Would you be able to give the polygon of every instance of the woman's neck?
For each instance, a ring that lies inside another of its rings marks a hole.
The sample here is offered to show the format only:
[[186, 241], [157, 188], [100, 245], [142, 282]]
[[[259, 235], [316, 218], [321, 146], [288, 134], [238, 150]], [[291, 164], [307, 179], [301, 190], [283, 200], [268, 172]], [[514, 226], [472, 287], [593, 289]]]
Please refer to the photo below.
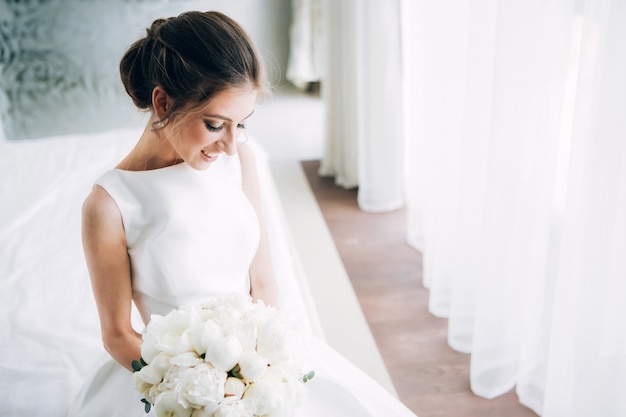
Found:
[[151, 124], [148, 124], [134, 148], [129, 153], [115, 168], [132, 171], [144, 171], [162, 168], [183, 162], [171, 145], [169, 141], [163, 134], [153, 130]]

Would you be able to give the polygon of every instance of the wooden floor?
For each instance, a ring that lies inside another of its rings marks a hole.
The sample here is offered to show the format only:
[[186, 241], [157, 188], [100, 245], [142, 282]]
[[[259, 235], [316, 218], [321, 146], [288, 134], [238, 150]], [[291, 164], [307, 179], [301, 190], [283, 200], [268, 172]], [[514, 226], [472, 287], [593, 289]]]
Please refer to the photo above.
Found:
[[472, 395], [469, 386], [469, 356], [452, 350], [447, 344], [447, 320], [435, 317], [427, 311], [428, 291], [421, 285], [421, 254], [405, 243], [405, 213], [403, 209], [383, 214], [369, 214], [358, 209], [355, 190], [348, 190], [335, 186], [332, 179], [317, 176], [319, 161], [304, 161], [302, 165], [356, 293], [380, 352], [401, 400], [420, 417], [537, 417], [533, 411], [519, 404], [515, 392], [510, 392], [491, 401]]

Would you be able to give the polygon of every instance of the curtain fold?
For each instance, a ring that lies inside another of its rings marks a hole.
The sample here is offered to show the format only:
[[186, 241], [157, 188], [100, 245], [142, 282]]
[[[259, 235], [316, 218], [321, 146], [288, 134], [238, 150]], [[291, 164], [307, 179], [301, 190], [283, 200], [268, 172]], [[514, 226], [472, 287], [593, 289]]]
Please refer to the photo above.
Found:
[[576, 106], [572, 135], [568, 190], [563, 210], [561, 243], [559, 256], [551, 347], [547, 371], [544, 416], [579, 415], [626, 416], [626, 400], [622, 394], [626, 389], [626, 281], [626, 141], [626, 24], [626, 3], [619, 1], [584, 1]]
[[359, 206], [366, 211], [384, 211], [407, 204], [407, 241], [423, 253], [423, 284], [430, 289], [429, 312], [449, 319], [448, 342], [453, 349], [470, 354], [470, 387], [475, 394], [489, 399], [515, 389], [520, 401], [543, 417], [625, 416], [626, 408], [626, 246], [626, 1], [614, 0], [404, 0], [384, 2], [348, 0], [327, 3], [328, 64], [323, 93], [327, 109], [327, 146], [320, 173], [334, 176], [339, 185], [359, 188]]
[[448, 342], [455, 350], [471, 353], [470, 387], [476, 394], [490, 399], [515, 388], [522, 403], [544, 416], [624, 415], [626, 401], [617, 392], [626, 390], [625, 368], [626, 308], [615, 301], [626, 294], [626, 264], [617, 256], [626, 250], [624, 219], [626, 108], [625, 72], [626, 37], [624, 4], [617, 1], [532, 0], [526, 1], [464, 0], [431, 2], [424, 0], [402, 2], [405, 130], [407, 145], [407, 240], [424, 254], [424, 283], [430, 290], [430, 312], [449, 319]]
[[304, 90], [312, 83], [319, 82], [323, 78], [324, 66], [324, 21], [323, 0], [291, 0], [292, 18], [290, 28], [290, 47], [287, 67], [286, 78], [297, 87]]
[[361, 209], [372, 212], [390, 211], [400, 207], [404, 204], [402, 112], [399, 104], [402, 96], [399, 81], [401, 77], [400, 51], [399, 2], [395, 0], [381, 2], [373, 0], [346, 0], [326, 3], [327, 53], [327, 68], [322, 90], [326, 106], [326, 140], [325, 153], [321, 162], [320, 175], [334, 176], [337, 184], [347, 188], [358, 187], [358, 202]]

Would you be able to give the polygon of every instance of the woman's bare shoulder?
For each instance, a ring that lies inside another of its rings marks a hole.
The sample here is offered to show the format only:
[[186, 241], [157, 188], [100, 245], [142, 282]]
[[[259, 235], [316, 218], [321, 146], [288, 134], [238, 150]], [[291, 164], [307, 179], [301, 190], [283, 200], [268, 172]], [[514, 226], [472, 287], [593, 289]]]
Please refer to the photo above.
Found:
[[91, 228], [108, 230], [112, 232], [119, 231], [122, 225], [122, 220], [120, 211], [117, 205], [111, 196], [99, 185], [95, 185], [92, 189], [90, 193], [83, 202], [82, 209], [83, 225]]

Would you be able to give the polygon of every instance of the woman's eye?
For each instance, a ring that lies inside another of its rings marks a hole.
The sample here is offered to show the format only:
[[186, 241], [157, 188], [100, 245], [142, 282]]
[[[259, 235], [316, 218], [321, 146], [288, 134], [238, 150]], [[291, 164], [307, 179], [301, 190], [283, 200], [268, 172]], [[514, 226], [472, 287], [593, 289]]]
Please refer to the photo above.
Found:
[[221, 125], [214, 125], [209, 122], [206, 122], [205, 120], [205, 124], [208, 130], [211, 131], [215, 131], [213, 132], [219, 131], [223, 128], [223, 124]]

